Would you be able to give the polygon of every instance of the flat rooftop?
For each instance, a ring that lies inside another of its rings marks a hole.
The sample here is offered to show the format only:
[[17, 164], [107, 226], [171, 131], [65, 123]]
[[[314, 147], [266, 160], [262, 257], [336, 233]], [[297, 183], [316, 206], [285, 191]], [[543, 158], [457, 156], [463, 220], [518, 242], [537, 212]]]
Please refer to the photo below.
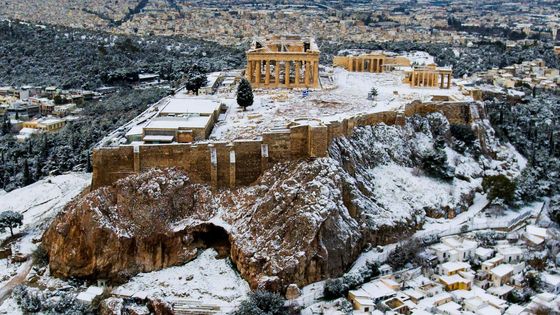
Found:
[[172, 114], [178, 115], [183, 114], [190, 114], [194, 113], [206, 116], [212, 115], [220, 110], [220, 103], [216, 101], [208, 99], [188, 98], [172, 98], [162, 109], [159, 114], [165, 116]]
[[187, 117], [159, 117], [155, 118], [146, 125], [143, 129], [165, 129], [169, 130], [176, 129], [192, 129], [205, 128], [211, 120], [211, 116], [191, 116]]

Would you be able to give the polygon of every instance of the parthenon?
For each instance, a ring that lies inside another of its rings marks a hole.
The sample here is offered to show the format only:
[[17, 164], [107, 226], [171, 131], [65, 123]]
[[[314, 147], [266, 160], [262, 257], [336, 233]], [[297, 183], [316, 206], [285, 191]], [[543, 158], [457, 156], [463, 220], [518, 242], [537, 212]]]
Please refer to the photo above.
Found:
[[289, 36], [269, 36], [263, 39], [258, 39], [253, 42], [250, 49], [246, 52], [247, 60], [246, 76], [254, 88], [276, 88], [280, 87], [291, 88], [319, 88], [319, 58], [320, 52], [313, 38], [300, 36], [291, 35]]

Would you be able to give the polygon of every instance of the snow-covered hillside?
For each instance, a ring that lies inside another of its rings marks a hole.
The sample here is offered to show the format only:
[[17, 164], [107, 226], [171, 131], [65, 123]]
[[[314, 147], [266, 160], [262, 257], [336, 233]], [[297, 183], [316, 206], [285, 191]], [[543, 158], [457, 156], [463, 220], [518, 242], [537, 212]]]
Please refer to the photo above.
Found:
[[202, 301], [206, 304], [219, 305], [223, 311], [231, 309], [243, 299], [250, 290], [249, 286], [232, 267], [228, 259], [217, 259], [217, 252], [213, 249], [206, 249], [196, 259], [182, 266], [173, 267], [154, 272], [138, 274], [125, 284], [115, 290], [126, 290], [132, 292], [142, 291], [152, 296], [159, 297], [170, 302], [177, 301], [178, 299]]
[[[81, 173], [70, 173], [46, 178], [28, 186], [0, 195], [0, 211], [4, 211], [9, 210], [21, 213], [24, 217], [23, 221], [24, 226], [16, 231], [24, 230], [24, 237], [14, 245], [23, 254], [29, 254], [32, 249], [31, 242], [33, 238], [39, 237], [55, 215], [73, 198], [83, 191], [91, 183], [91, 174]], [[9, 231], [0, 234], [0, 242], [9, 236]]]

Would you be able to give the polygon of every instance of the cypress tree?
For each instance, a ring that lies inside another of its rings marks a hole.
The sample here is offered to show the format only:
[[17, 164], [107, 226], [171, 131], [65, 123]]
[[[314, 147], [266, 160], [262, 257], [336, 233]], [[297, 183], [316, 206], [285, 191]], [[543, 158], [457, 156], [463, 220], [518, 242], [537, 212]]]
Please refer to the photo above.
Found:
[[24, 159], [23, 172], [23, 182], [24, 186], [30, 185], [32, 182], [29, 169], [28, 160], [26, 159]]
[[243, 107], [244, 112], [245, 111], [247, 107], [251, 106], [253, 104], [254, 98], [252, 88], [248, 80], [244, 78], [243, 78], [240, 83], [238, 87], [237, 94], [237, 102], [240, 107]]

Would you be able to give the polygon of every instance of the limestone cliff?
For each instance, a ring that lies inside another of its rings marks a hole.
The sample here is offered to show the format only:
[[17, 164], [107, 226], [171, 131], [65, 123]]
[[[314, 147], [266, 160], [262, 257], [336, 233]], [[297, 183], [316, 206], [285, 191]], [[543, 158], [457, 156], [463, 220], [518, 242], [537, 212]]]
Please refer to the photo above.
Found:
[[[480, 185], [482, 170], [475, 154], [454, 152], [457, 140], [449, 134], [449, 125], [442, 115], [412, 120], [404, 127], [382, 125], [358, 128], [352, 137], [337, 140], [330, 148], [330, 158], [295, 161], [275, 165], [251, 185], [233, 190], [210, 191], [206, 186], [192, 183], [186, 173], [175, 169], [153, 170], [120, 180], [111, 186], [98, 189], [72, 202], [55, 220], [42, 239], [49, 253], [51, 270], [54, 275], [65, 277], [93, 277], [120, 280], [139, 272], [149, 271], [184, 263], [195, 257], [198, 248], [214, 247], [223, 255], [229, 255], [240, 272], [253, 288], [261, 286], [274, 290], [282, 290], [291, 283], [303, 285], [343, 273], [367, 245], [394, 242], [415, 231], [424, 221], [427, 214], [446, 215], [445, 209], [465, 208]], [[443, 168], [449, 178], [442, 180], [427, 176], [418, 165], [428, 156], [448, 156], [436, 166]], [[435, 138], [446, 138], [446, 148], [437, 148]]]

